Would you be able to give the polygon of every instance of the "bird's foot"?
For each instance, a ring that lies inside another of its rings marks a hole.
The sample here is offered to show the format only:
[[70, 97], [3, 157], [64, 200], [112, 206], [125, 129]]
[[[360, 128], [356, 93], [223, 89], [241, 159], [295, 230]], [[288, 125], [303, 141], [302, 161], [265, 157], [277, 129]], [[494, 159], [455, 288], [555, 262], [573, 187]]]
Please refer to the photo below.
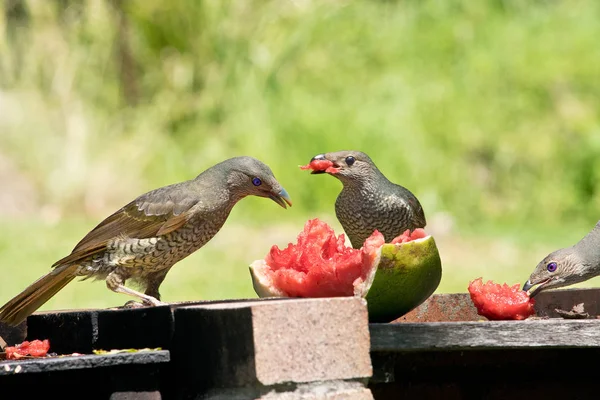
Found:
[[168, 303], [163, 302], [159, 300], [154, 297], [150, 296], [147, 296], [142, 299], [142, 301], [143, 303], [148, 306], [159, 306], [168, 305]]
[[129, 300], [122, 306], [119, 308], [128, 309], [133, 309], [138, 308], [147, 307], [148, 305], [138, 301], [133, 300]]
[[144, 299], [140, 302], [141, 301], [131, 300], [127, 301], [121, 308], [126, 309], [130, 309], [141, 308], [151, 306], [155, 306], [168, 305], [168, 303], [165, 303], [158, 300], [154, 298], [149, 298], [151, 299]]
[[117, 293], [121, 293], [129, 295], [141, 300], [141, 302], [132, 300], [127, 302], [122, 308], [135, 308], [147, 306], [158, 306], [167, 305], [167, 303], [162, 302], [155, 297], [137, 291], [129, 288], [120, 283], [119, 282], [120, 276], [114, 275], [114, 272], [107, 277], [106, 281], [107, 287]]

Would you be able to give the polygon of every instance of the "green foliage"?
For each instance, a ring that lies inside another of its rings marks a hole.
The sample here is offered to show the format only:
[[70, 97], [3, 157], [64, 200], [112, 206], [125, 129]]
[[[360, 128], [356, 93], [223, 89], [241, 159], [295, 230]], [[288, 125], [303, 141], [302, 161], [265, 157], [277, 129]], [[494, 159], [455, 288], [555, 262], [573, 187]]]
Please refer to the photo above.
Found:
[[[144, 180], [139, 189], [191, 177], [222, 158], [244, 153], [262, 158], [273, 167], [303, 212], [328, 211], [337, 187], [324, 179], [310, 179], [295, 168], [320, 152], [349, 148], [366, 150], [392, 179], [416, 191], [430, 211], [449, 211], [461, 225], [497, 220], [597, 218], [597, 177], [600, 143], [598, 116], [600, 84], [597, 67], [600, 57], [596, 49], [598, 4], [592, 1], [558, 2], [499, 1], [482, 3], [461, 1], [390, 2], [172, 1], [131, 1], [123, 2], [68, 2], [67, 9], [27, 1], [30, 20], [17, 40], [3, 42], [3, 69], [8, 72], [3, 84], [5, 94], [20, 100], [15, 107], [27, 116], [3, 127], [2, 147], [16, 153], [29, 146], [29, 154], [18, 162], [35, 176], [48, 201], [74, 203], [93, 176], [86, 172], [58, 198], [47, 177], [74, 155], [82, 165], [115, 164], [109, 170]], [[123, 91], [129, 87], [136, 105], [126, 106]], [[122, 65], [130, 57], [132, 66]]]
[[598, 50], [600, 3], [590, 0], [528, 2], [513, 0], [479, 2], [462, 0], [388, 1], [225, 0], [221, 1], [92, 0], [49, 2], [12, 0], [20, 7], [5, 10], [0, 26], [0, 157], [9, 157], [35, 186], [39, 208], [51, 205], [62, 216], [84, 215], [98, 220], [143, 191], [189, 178], [222, 159], [242, 154], [252, 155], [267, 162], [295, 201], [292, 209], [284, 212], [260, 199], [244, 200], [235, 211], [236, 220], [260, 227], [277, 220], [302, 221], [317, 215], [331, 215], [340, 184], [329, 176], [313, 176], [296, 168], [318, 153], [351, 148], [366, 151], [390, 179], [409, 188], [421, 199], [429, 218], [441, 212], [452, 217], [459, 232], [468, 235], [487, 227], [518, 238], [518, 230], [553, 232], [545, 228], [576, 226], [583, 232], [599, 218], [600, 146], [600, 54]]
[[[365, 150], [391, 179], [404, 184], [421, 197], [430, 213], [442, 211], [452, 214], [461, 226], [507, 220], [559, 221], [597, 218], [600, 133], [598, 117], [600, 82], [597, 76], [600, 54], [596, 49], [600, 31], [597, 2], [445, 1], [406, 2], [178, 1], [167, 2], [132, 0], [125, 2], [91, 1], [83, 2], [46, 3], [24, 2], [29, 15], [18, 36], [2, 41], [3, 94], [18, 115], [3, 122], [0, 144], [33, 176], [46, 201], [74, 206], [93, 191], [95, 173], [112, 175], [99, 183], [105, 190], [139, 182], [121, 190], [118, 197], [190, 177], [223, 158], [241, 154], [252, 154], [268, 162], [296, 200], [295, 205], [303, 213], [329, 211], [339, 185], [322, 177], [310, 177], [296, 169], [317, 153], [347, 148]], [[52, 175], [62, 168], [60, 190], [55, 189]], [[269, 211], [251, 210], [265, 217]]]

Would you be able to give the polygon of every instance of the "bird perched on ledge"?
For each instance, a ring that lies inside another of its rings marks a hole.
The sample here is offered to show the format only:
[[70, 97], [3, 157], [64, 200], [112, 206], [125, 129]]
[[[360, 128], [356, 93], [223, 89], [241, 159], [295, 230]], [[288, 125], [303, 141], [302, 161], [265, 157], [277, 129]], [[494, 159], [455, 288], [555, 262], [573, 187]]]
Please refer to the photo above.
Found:
[[[0, 308], [0, 321], [13, 325], [19, 324], [76, 277], [105, 279], [107, 287], [114, 292], [127, 294], [139, 298], [145, 305], [161, 305], [159, 287], [172, 266], [204, 245], [220, 230], [235, 204], [244, 197], [251, 195], [270, 198], [283, 208], [292, 203], [285, 190], [275, 178], [270, 168], [259, 160], [245, 156], [228, 159], [204, 171], [194, 179], [156, 189], [140, 196], [108, 217], [92, 230], [77, 244], [72, 253], [53, 264], [53, 270], [36, 281]], [[129, 279], [143, 288], [144, 294], [123, 285]]]
[[598, 221], [595, 226], [589, 233], [573, 246], [557, 250], [551, 253], [542, 260], [538, 264], [528, 280], [523, 286], [523, 290], [527, 291], [538, 284], [538, 287], [530, 294], [533, 296], [546, 289], [562, 287], [585, 281], [596, 276], [600, 275], [600, 221]]
[[312, 173], [328, 173], [342, 182], [343, 187], [335, 203], [336, 216], [354, 248], [360, 248], [364, 242], [376, 229], [383, 234], [386, 242], [390, 242], [408, 229], [424, 228], [426, 224], [426, 219], [421, 205], [413, 193], [404, 187], [389, 181], [380, 171], [368, 155], [359, 151], [340, 151], [316, 155], [311, 161], [311, 165], [316, 161], [316, 166], [321, 161], [329, 161], [332, 167], [321, 170], [313, 168]]

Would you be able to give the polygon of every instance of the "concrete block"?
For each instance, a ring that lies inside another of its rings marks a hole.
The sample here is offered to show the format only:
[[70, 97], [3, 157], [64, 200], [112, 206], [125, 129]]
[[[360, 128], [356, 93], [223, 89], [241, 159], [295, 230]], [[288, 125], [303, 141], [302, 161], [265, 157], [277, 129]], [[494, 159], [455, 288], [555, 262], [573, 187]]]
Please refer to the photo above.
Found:
[[204, 394], [201, 398], [204, 400], [245, 400], [253, 399], [262, 400], [373, 400], [373, 396], [370, 389], [364, 387], [363, 383], [352, 381], [328, 381], [296, 385], [268, 390], [265, 394], [264, 387], [261, 394], [260, 388], [215, 389]]
[[287, 392], [279, 392], [274, 390], [258, 398], [261, 400], [373, 400], [373, 396], [370, 390], [358, 382], [336, 381], [331, 381], [312, 384], [299, 385], [295, 390]]
[[265, 388], [276, 385], [339, 380], [368, 379], [372, 372], [367, 308], [364, 300], [352, 297], [339, 298], [263, 300], [182, 307], [175, 310], [175, 334], [172, 350], [172, 358], [187, 375], [186, 382], [193, 382], [205, 388], [260, 387]]

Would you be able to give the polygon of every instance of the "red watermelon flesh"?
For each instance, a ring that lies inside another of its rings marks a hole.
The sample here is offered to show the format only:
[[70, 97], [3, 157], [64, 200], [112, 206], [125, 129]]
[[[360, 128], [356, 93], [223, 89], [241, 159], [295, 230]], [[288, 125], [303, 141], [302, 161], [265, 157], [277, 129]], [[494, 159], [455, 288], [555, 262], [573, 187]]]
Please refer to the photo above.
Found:
[[312, 160], [309, 164], [299, 167], [303, 170], [307, 170], [310, 169], [314, 171], [320, 172], [335, 173], [339, 172], [339, 168], [334, 167], [333, 161], [325, 160]]
[[303, 231], [298, 235], [296, 244], [289, 243], [283, 250], [274, 244], [265, 259], [266, 268], [273, 286], [284, 293], [289, 297], [321, 297], [352, 296], [355, 292], [355, 288], [361, 285], [375, 265], [375, 261], [378, 256], [378, 250], [385, 242], [383, 235], [376, 231], [366, 240], [362, 248], [356, 249], [345, 246], [345, 237], [342, 233], [337, 237], [330, 226], [317, 218], [306, 222]]
[[490, 320], [523, 320], [536, 313], [534, 308], [535, 300], [531, 298], [527, 292], [520, 289], [520, 283], [510, 286], [505, 283], [501, 285], [490, 281], [484, 284], [481, 277], [469, 283], [468, 290], [479, 315], [483, 316]]
[[15, 346], [10, 346], [5, 349], [7, 359], [19, 359], [27, 356], [38, 357], [45, 357], [50, 348], [49, 339], [41, 340], [36, 340], [31, 341], [25, 341]]
[[404, 243], [412, 241], [417, 239], [424, 238], [427, 236], [425, 230], [421, 228], [418, 228], [413, 231], [407, 230], [397, 237], [393, 239], [391, 243], [395, 244], [400, 243]]

